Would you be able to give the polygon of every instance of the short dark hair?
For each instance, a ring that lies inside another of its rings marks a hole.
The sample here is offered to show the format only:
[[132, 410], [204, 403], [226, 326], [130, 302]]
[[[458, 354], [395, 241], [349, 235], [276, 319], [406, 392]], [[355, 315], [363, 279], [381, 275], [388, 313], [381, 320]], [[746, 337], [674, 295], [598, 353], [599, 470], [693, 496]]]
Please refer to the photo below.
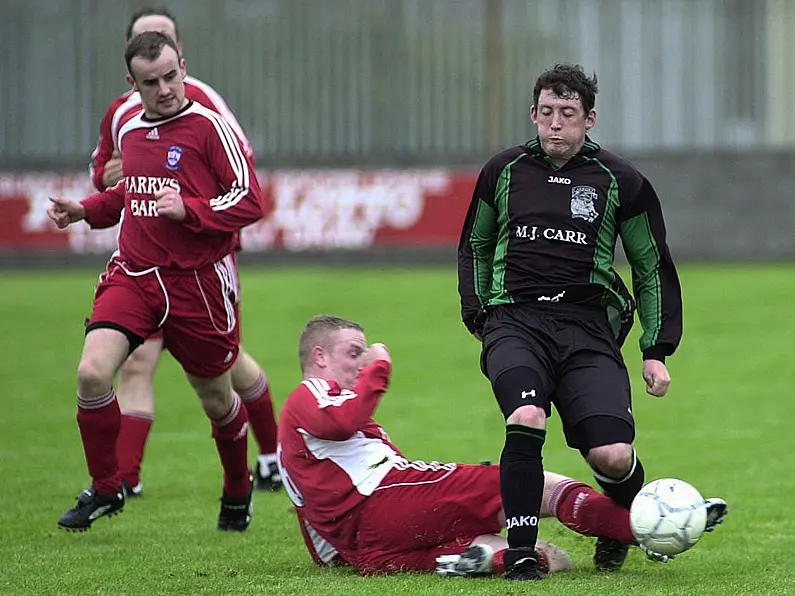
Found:
[[595, 73], [589, 78], [580, 64], [559, 63], [552, 68], [544, 71], [536, 81], [533, 93], [533, 103], [537, 106], [540, 94], [544, 89], [549, 90], [562, 98], [569, 98], [576, 94], [579, 98], [586, 114], [595, 107], [595, 97], [598, 92], [597, 77]]
[[357, 330], [363, 332], [363, 328], [358, 324], [349, 320], [330, 315], [317, 315], [311, 319], [305, 326], [300, 338], [299, 345], [299, 358], [302, 371], [306, 369], [311, 363], [312, 353], [314, 347], [318, 345], [328, 349], [329, 347], [329, 340], [331, 333], [342, 330], [349, 329]]
[[133, 37], [127, 44], [125, 51], [125, 60], [129, 74], [134, 77], [131, 67], [131, 62], [134, 57], [140, 57], [148, 61], [154, 61], [161, 55], [163, 48], [167, 46], [172, 48], [179, 59], [179, 51], [174, 41], [168, 36], [160, 32], [152, 31], [147, 31]]
[[174, 25], [175, 32], [177, 41], [180, 41], [179, 27], [175, 16], [164, 6], [158, 7], [149, 7], [143, 8], [133, 13], [128, 23], [126, 30], [126, 40], [129, 41], [133, 36], [132, 32], [135, 24], [139, 19], [148, 16], [162, 16], [171, 20]]

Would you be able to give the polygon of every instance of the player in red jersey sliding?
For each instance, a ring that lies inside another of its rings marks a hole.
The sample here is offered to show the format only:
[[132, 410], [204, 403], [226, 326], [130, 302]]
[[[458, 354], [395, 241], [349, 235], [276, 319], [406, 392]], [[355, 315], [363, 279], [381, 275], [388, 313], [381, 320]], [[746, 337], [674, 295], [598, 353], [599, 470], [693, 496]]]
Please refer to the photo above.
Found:
[[121, 423], [121, 413], [113, 387], [113, 378], [129, 354], [160, 328], [165, 346], [182, 366], [210, 421], [224, 474], [218, 529], [244, 531], [250, 523], [253, 482], [246, 462], [248, 417], [240, 399], [232, 390], [230, 369], [238, 357], [239, 335], [237, 297], [239, 289], [233, 254], [239, 229], [262, 218], [266, 210], [254, 171], [229, 125], [218, 114], [186, 98], [184, 82], [186, 67], [173, 40], [160, 32], [146, 32], [132, 38], [124, 51], [130, 82], [140, 94], [144, 110], [122, 123], [118, 138], [124, 176], [115, 186], [78, 202], [55, 196], [47, 213], [60, 229], [83, 219], [93, 228], [111, 227], [121, 220], [118, 249], [98, 283], [78, 371], [78, 424], [92, 484], [57, 522], [62, 529], [86, 530], [96, 518], [120, 512], [125, 502], [115, 449]]
[[[154, 377], [163, 348], [162, 332], [156, 332], [131, 354], [119, 371], [116, 391], [122, 414], [121, 428], [117, 446], [120, 476], [127, 495], [132, 497], [142, 495], [141, 466], [147, 440], [154, 421]], [[276, 439], [276, 421], [267, 378], [258, 363], [241, 347], [240, 353], [231, 370], [233, 388], [240, 396], [247, 411], [250, 427], [259, 447], [259, 455], [255, 469], [256, 487], [261, 490], [279, 490], [281, 483], [275, 461]], [[92, 155], [91, 178], [98, 191], [103, 191], [117, 183], [123, 176], [122, 160], [118, 152], [118, 134], [123, 122], [132, 115], [141, 111], [141, 94], [132, 89], [112, 101], [101, 123], [97, 146]], [[215, 111], [229, 124], [253, 164], [254, 155], [252, 147], [242, 128], [221, 96], [209, 85], [193, 77], [186, 76], [184, 81], [187, 98]], [[173, 14], [163, 7], [142, 9], [132, 15], [126, 29], [126, 40], [146, 31], [159, 31], [174, 40], [180, 53], [182, 49], [177, 21]]]
[[[538, 520], [505, 519], [501, 501], [499, 467], [408, 460], [372, 416], [389, 383], [392, 359], [383, 343], [368, 346], [361, 326], [333, 316], [318, 316], [307, 323], [298, 346], [304, 382], [290, 394], [280, 414], [279, 462], [286, 492], [295, 505], [306, 546], [317, 565], [350, 565], [363, 574], [411, 571], [467, 576], [502, 573], [507, 540], [498, 534], [506, 525], [530, 523]], [[566, 526], [583, 535], [610, 538], [626, 545], [634, 542], [629, 523], [629, 512], [587, 485], [564, 476], [546, 472], [541, 516], [554, 516]], [[540, 543], [541, 563], [545, 573], [567, 569], [572, 565], [564, 551], [548, 543]], [[726, 503], [718, 500], [708, 504], [710, 530], [723, 519]], [[653, 560], [668, 560], [664, 556], [646, 552]]]

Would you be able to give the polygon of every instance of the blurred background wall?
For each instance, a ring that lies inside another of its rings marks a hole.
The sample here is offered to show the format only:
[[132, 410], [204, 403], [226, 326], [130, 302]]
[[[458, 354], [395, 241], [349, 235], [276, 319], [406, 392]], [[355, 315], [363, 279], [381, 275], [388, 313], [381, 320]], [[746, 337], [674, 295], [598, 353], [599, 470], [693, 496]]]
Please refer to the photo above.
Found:
[[[252, 139], [261, 168], [477, 168], [496, 150], [522, 142], [534, 134], [527, 116], [534, 80], [542, 69], [562, 60], [578, 62], [599, 75], [597, 140], [641, 164], [659, 190], [672, 225], [672, 241], [683, 255], [704, 258], [726, 256], [723, 235], [744, 239], [730, 257], [778, 257], [795, 256], [794, 156], [795, 136], [791, 105], [795, 92], [795, 0], [173, 0], [166, 3], [179, 20], [189, 72], [213, 85], [225, 98]], [[100, 120], [110, 100], [127, 89], [123, 60], [124, 30], [131, 12], [150, 3], [130, 0], [3, 0], [0, 24], [0, 170], [8, 172], [53, 170], [82, 171], [94, 146]]]

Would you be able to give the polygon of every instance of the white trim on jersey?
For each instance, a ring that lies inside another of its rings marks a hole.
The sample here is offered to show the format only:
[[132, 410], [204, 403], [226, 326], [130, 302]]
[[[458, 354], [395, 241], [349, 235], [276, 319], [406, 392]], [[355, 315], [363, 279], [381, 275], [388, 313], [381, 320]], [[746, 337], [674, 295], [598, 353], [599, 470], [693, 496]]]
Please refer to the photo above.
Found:
[[230, 126], [240, 141], [246, 149], [246, 152], [251, 152], [251, 144], [241, 126], [221, 95], [208, 84], [200, 80], [187, 75], [184, 80], [185, 83], [191, 84], [204, 92], [213, 104], [214, 110], [219, 113]]
[[194, 102], [194, 113], [202, 115], [212, 123], [218, 135], [235, 176], [235, 180], [227, 193], [213, 198], [209, 202], [213, 211], [222, 211], [233, 207], [249, 194], [250, 176], [248, 162], [244, 153], [229, 124], [219, 114]]
[[328, 393], [331, 388], [327, 380], [316, 378], [311, 378], [306, 380], [302, 381], [302, 385], [308, 388], [317, 401], [318, 407], [322, 409], [331, 406], [340, 406], [347, 401], [355, 398], [359, 396], [354, 392], [349, 390], [342, 390], [339, 395], [332, 396]]
[[312, 546], [319, 559], [327, 566], [334, 566], [334, 560], [337, 556], [339, 554], [332, 544], [319, 535], [315, 529], [310, 524], [307, 520], [303, 520], [303, 524], [307, 534], [312, 542]]
[[360, 430], [353, 434], [350, 438], [343, 441], [335, 441], [317, 438], [302, 428], [296, 428], [297, 432], [301, 435], [309, 452], [318, 460], [328, 460], [336, 465], [347, 475], [358, 492], [365, 496], [371, 495], [378, 487], [384, 478], [397, 464], [406, 460], [393, 450], [391, 446], [380, 439], [366, 437]]
[[118, 131], [119, 123], [124, 115], [132, 109], [142, 104], [140, 92], [134, 91], [130, 95], [114, 112], [111, 123], [111, 132], [114, 150], [115, 149], [120, 151], [118, 143]]

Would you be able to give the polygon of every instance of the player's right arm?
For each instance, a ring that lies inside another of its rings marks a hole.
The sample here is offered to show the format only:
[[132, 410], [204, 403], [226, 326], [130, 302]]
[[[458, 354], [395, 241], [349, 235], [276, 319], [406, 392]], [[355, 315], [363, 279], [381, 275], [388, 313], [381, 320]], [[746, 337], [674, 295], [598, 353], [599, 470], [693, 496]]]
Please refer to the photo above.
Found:
[[497, 211], [495, 207], [495, 197], [497, 174], [490, 161], [481, 171], [477, 181], [462, 230], [458, 247], [458, 288], [460, 297], [462, 319], [469, 332], [478, 337], [482, 331], [481, 317], [490, 295], [495, 250], [497, 242], [498, 228]]
[[125, 196], [125, 184], [123, 180], [117, 183], [103, 192], [97, 193], [88, 197], [80, 202], [86, 212], [84, 218], [91, 228], [98, 229], [111, 227], [115, 225], [120, 221], [122, 212], [124, 208]]
[[387, 390], [391, 372], [391, 363], [381, 358], [363, 369], [352, 391], [337, 391], [329, 390], [329, 385], [316, 379], [310, 379], [301, 385], [309, 391], [302, 392], [302, 398], [309, 406], [301, 409], [301, 417], [296, 424], [315, 438], [336, 441], [347, 440], [371, 419], [381, 397]]

